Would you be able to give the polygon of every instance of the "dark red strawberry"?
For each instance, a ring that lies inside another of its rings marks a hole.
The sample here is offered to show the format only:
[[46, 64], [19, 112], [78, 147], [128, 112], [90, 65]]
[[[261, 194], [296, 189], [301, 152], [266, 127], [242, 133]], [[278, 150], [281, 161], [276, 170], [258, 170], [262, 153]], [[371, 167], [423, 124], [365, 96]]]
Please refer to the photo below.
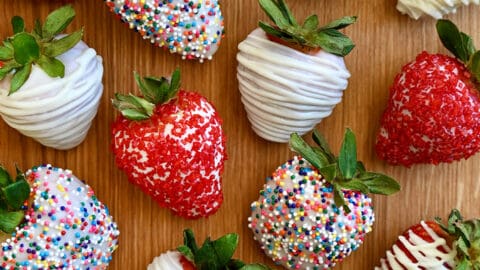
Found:
[[441, 162], [449, 162], [468, 158], [480, 150], [480, 98], [477, 88], [480, 77], [480, 53], [475, 51], [470, 37], [460, 32], [454, 24], [446, 20], [440, 20], [437, 24], [437, 30], [444, 45], [455, 55], [456, 59], [448, 56], [423, 52], [412, 62], [404, 66], [401, 73], [397, 75], [390, 91], [390, 99], [381, 121], [381, 128], [377, 138], [376, 150], [379, 157], [394, 165], [410, 166], [417, 163], [426, 163], [437, 164]]
[[448, 222], [446, 226], [440, 224], [440, 220], [437, 217], [437, 222], [433, 221], [423, 221], [411, 227], [401, 235], [391, 249], [387, 253], [386, 258], [381, 260], [381, 267], [376, 267], [375, 270], [406, 269], [436, 269], [440, 270], [445, 269], [480, 269], [480, 219], [464, 221], [458, 210], [454, 209], [451, 213]]
[[224, 168], [225, 152], [225, 138], [221, 125], [222, 121], [214, 107], [202, 96], [197, 93], [180, 90], [180, 72], [176, 70], [170, 82], [165, 78], [146, 77], [142, 79], [136, 74], [136, 80], [144, 97], [140, 98], [133, 95], [123, 95], [117, 94], [113, 103], [121, 112], [112, 127], [113, 149], [118, 167], [125, 172], [131, 182], [141, 187], [144, 192], [151, 196], [160, 206], [170, 208], [175, 214], [188, 218], [197, 218], [211, 215], [217, 211], [223, 200], [221, 185], [221, 176]]

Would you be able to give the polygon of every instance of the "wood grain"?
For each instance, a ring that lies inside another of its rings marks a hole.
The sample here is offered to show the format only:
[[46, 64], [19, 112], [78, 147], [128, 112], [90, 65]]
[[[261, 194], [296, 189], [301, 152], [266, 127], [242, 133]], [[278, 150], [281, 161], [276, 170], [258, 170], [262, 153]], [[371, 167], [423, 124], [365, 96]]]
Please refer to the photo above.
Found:
[[[10, 17], [17, 14], [27, 18], [27, 26], [31, 27], [34, 18], [43, 18], [52, 10], [68, 2], [73, 4], [78, 14], [71, 29], [85, 26], [85, 41], [103, 57], [105, 70], [104, 82], [105, 90], [97, 116], [84, 143], [71, 151], [58, 151], [46, 148], [19, 133], [0, 121], [0, 162], [13, 170], [15, 162], [25, 169], [41, 163], [50, 163], [58, 167], [68, 168], [91, 185], [104, 203], [108, 205], [121, 230], [120, 246], [114, 256], [110, 269], [144, 269], [155, 256], [180, 244], [183, 228], [191, 227], [201, 240], [209, 234], [214, 238], [229, 232], [239, 232], [240, 244], [235, 256], [249, 262], [258, 261], [274, 266], [260, 250], [247, 226], [250, 203], [257, 198], [266, 176], [292, 155], [285, 144], [269, 143], [257, 137], [251, 129], [241, 102], [236, 79], [236, 60], [237, 46], [255, 27], [259, 19], [266, 19], [255, 0], [222, 0], [227, 36], [213, 61], [202, 64], [196, 62], [182, 61], [179, 57], [152, 46], [122, 24], [108, 10], [102, 0], [62, 1], [0, 0], [0, 37], [11, 36]], [[429, 18], [415, 21], [399, 14], [395, 8], [396, 0], [290, 0], [289, 2], [298, 18], [304, 18], [312, 12], [318, 13], [321, 23], [345, 15], [359, 15], [359, 22], [346, 30], [358, 46], [345, 60], [352, 76], [342, 103], [337, 106], [332, 116], [322, 122], [318, 127], [324, 133], [334, 149], [338, 149], [345, 126], [351, 127], [357, 135], [360, 157], [370, 169], [385, 172], [397, 178], [403, 186], [402, 192], [388, 198], [375, 195], [376, 221], [373, 232], [368, 235], [364, 245], [336, 269], [372, 269], [401, 232], [421, 219], [430, 219], [437, 215], [445, 217], [453, 207], [459, 207], [466, 217], [480, 216], [478, 205], [480, 197], [480, 171], [478, 155], [467, 160], [447, 165], [432, 166], [428, 165], [415, 166], [410, 169], [388, 166], [376, 157], [373, 148], [380, 117], [386, 103], [389, 86], [402, 65], [411, 60], [421, 51], [445, 52], [436, 36], [434, 29], [435, 21]], [[124, 92], [137, 91], [131, 73], [135, 70], [142, 74], [168, 75], [177, 65], [183, 70], [183, 88], [200, 92], [215, 104], [224, 121], [224, 128], [228, 137], [228, 156], [223, 183], [225, 201], [219, 212], [210, 218], [192, 221], [172, 216], [168, 210], [159, 207], [139, 190], [128, 182], [126, 176], [116, 168], [110, 148], [110, 126], [116, 114], [109, 102], [115, 91]], [[472, 6], [458, 10], [457, 15], [448, 16], [480, 44], [480, 22], [477, 18], [480, 8]]]

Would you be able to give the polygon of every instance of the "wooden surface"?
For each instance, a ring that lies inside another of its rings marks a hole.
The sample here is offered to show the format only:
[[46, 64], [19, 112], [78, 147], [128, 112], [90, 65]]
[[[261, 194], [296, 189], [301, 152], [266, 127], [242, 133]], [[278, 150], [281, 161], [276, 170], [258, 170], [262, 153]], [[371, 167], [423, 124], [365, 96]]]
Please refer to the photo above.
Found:
[[[251, 129], [241, 102], [236, 77], [236, 60], [237, 46], [255, 27], [259, 19], [266, 19], [255, 0], [222, 0], [227, 36], [213, 60], [203, 64], [191, 61], [182, 61], [179, 56], [170, 54], [143, 41], [139, 35], [128, 29], [111, 14], [101, 0], [58, 1], [0, 0], [0, 37], [11, 36], [10, 17], [17, 14], [25, 17], [30, 30], [34, 18], [44, 18], [52, 10], [67, 2], [73, 3], [78, 15], [70, 30], [85, 25], [85, 41], [103, 57], [105, 70], [104, 81], [105, 90], [97, 116], [84, 143], [70, 151], [58, 151], [46, 148], [19, 133], [0, 121], [0, 162], [12, 170], [16, 161], [23, 169], [42, 163], [50, 163], [58, 167], [68, 168], [91, 185], [99, 197], [110, 209], [121, 230], [120, 245], [113, 258], [110, 269], [145, 269], [153, 258], [166, 250], [175, 248], [182, 242], [182, 228], [191, 227], [201, 241], [207, 234], [215, 238], [229, 232], [239, 232], [240, 244], [235, 256], [248, 262], [258, 261], [274, 266], [262, 253], [247, 226], [250, 203], [257, 198], [266, 176], [292, 155], [286, 144], [269, 143], [257, 137]], [[359, 146], [359, 156], [369, 169], [385, 172], [397, 178], [404, 188], [401, 192], [388, 198], [374, 195], [376, 221], [373, 232], [368, 235], [364, 244], [337, 269], [372, 269], [403, 230], [423, 218], [446, 217], [452, 207], [459, 207], [466, 217], [480, 216], [478, 205], [480, 197], [480, 175], [479, 156], [449, 165], [431, 166], [415, 166], [410, 169], [388, 166], [376, 157], [373, 148], [380, 117], [386, 103], [389, 86], [402, 65], [411, 60], [421, 51], [445, 52], [436, 36], [434, 29], [435, 21], [429, 18], [417, 21], [401, 15], [395, 9], [396, 0], [288, 0], [300, 20], [312, 12], [318, 13], [321, 23], [346, 15], [359, 15], [359, 22], [345, 31], [358, 45], [345, 61], [352, 75], [342, 103], [337, 106], [333, 114], [318, 126], [335, 149], [339, 148], [345, 126], [352, 128], [356, 134]], [[162, 75], [169, 74], [177, 66], [182, 68], [184, 89], [199, 91], [213, 102], [224, 120], [224, 128], [228, 137], [227, 146], [229, 159], [226, 164], [223, 183], [225, 201], [218, 213], [210, 218], [191, 221], [174, 216], [168, 210], [160, 208], [148, 197], [128, 182], [126, 176], [116, 168], [110, 148], [110, 126], [116, 114], [110, 102], [115, 91], [124, 92], [137, 91], [131, 72], [135, 70], [141, 74]], [[480, 8], [472, 6], [460, 9], [456, 15], [449, 16], [464, 31], [472, 34], [475, 41], [480, 45], [480, 22], [477, 18]]]

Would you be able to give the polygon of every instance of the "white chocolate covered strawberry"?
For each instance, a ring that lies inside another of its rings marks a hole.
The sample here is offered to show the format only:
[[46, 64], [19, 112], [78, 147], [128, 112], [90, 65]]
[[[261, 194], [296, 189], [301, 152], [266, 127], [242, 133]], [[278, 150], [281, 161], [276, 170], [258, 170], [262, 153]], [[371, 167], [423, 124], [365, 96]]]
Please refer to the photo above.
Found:
[[464, 5], [475, 4], [477, 5], [480, 4], [480, 0], [399, 0], [397, 4], [397, 9], [403, 14], [408, 14], [411, 18], [418, 19], [423, 16], [426, 15], [430, 16], [436, 19], [440, 19], [445, 15], [456, 12], [458, 8]]
[[202, 62], [206, 59], [211, 60], [220, 45], [223, 34], [224, 24], [219, 2], [218, 0], [195, 0], [191, 1], [179, 0], [160, 1], [156, 0], [105, 0], [107, 5], [113, 13], [117, 14], [120, 19], [132, 29], [139, 33], [143, 38], [148, 40], [154, 45], [165, 48], [171, 53], [181, 54], [183, 59], [197, 59]]
[[14, 181], [3, 168], [0, 168], [0, 185], [1, 189], [0, 208], [0, 229], [5, 233], [0, 233], [1, 246], [0, 251], [0, 269], [100, 269], [106, 269], [117, 246], [119, 231], [106, 206], [99, 201], [91, 188], [73, 175], [71, 171], [53, 167], [49, 165], [42, 165], [33, 168], [26, 173], [26, 178], [20, 173]]
[[151, 264], [147, 268], [147, 270], [270, 270], [270, 268], [261, 264], [246, 264], [242, 261], [231, 258], [238, 244], [239, 235], [233, 233], [227, 234], [213, 241], [208, 238], [203, 242], [202, 246], [198, 247], [193, 233], [189, 228], [184, 231], [184, 244], [173, 251], [168, 251], [155, 258]]
[[302, 25], [297, 22], [283, 0], [259, 0], [260, 5], [276, 25], [272, 26], [262, 22], [258, 23], [260, 27], [253, 31], [239, 46], [237, 74], [242, 100], [253, 129], [258, 135], [267, 140], [277, 142], [288, 142], [291, 133], [305, 134], [311, 130], [323, 119], [330, 115], [335, 106], [342, 100], [343, 92], [347, 87], [350, 74], [346, 68], [343, 58], [355, 47], [352, 41], [338, 30], [343, 28], [355, 22], [357, 17], [345, 17], [320, 28], [317, 15], [309, 16]]
[[43, 26], [37, 23], [32, 33], [25, 32], [23, 20], [17, 16], [12, 21], [15, 35], [6, 39], [0, 49], [0, 114], [6, 123], [21, 133], [34, 139], [46, 146], [63, 150], [70, 149], [80, 144], [85, 138], [97, 111], [103, 90], [102, 79], [103, 73], [102, 58], [96, 54], [95, 50], [87, 46], [81, 39], [83, 35], [83, 29], [69, 35], [59, 35], [75, 17], [75, 12], [71, 6], [65, 6], [51, 13], [47, 18]]

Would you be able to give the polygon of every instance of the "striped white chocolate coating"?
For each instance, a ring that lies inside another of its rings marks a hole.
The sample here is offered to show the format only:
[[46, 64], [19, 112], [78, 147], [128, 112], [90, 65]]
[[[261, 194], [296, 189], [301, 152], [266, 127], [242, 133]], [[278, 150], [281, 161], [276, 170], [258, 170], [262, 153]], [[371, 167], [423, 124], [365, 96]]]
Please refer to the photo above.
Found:
[[54, 78], [50, 77], [36, 65], [33, 65], [29, 79], [18, 91], [8, 96], [10, 86], [11, 74], [0, 83], [0, 114], [5, 122], [10, 126], [16, 129], [21, 133], [34, 139], [46, 146], [62, 150], [70, 149], [80, 144], [85, 138], [93, 119], [96, 115], [103, 89], [102, 81], [103, 73], [102, 58], [96, 54], [95, 50], [87, 46], [84, 42], [80, 41], [77, 45], [57, 58], [65, 64], [65, 78]]
[[239, 52], [237, 56], [238, 63], [237, 74], [242, 100], [253, 129], [259, 136], [267, 140], [277, 142], [287, 142], [291, 133], [296, 132], [300, 134], [304, 134], [311, 130], [323, 119], [331, 114], [334, 106], [340, 102], [344, 91], [347, 87], [350, 74], [346, 68], [343, 58], [320, 50], [316, 55], [309, 55], [271, 41], [266, 36], [263, 30], [257, 28], [244, 41], [239, 44]]
[[455, 13], [458, 8], [463, 5], [476, 4], [476, 5], [480, 4], [480, 0], [399, 0], [397, 4], [397, 8], [402, 14], [406, 14], [415, 19], [418, 19], [424, 15], [428, 15], [436, 19], [441, 19], [445, 14]]
[[[434, 240], [432, 243], [425, 241], [411, 230], [408, 231], [408, 237], [403, 236], [399, 236], [398, 240], [402, 243], [416, 260], [416, 262], [411, 261], [396, 243], [391, 249], [392, 250], [387, 251], [386, 258], [381, 260], [381, 267], [375, 267], [375, 270], [390, 270], [417, 269], [442, 270], [455, 269], [455, 264], [454, 259], [456, 255], [456, 251], [451, 249], [447, 244], [445, 239], [439, 236], [422, 220], [421, 225], [424, 229]], [[447, 253], [442, 252], [437, 248], [442, 247]]]
[[176, 251], [166, 251], [168, 252], [162, 254], [154, 259], [151, 264], [148, 265], [147, 270], [183, 270], [183, 267], [180, 262], [181, 255], [180, 252]]

